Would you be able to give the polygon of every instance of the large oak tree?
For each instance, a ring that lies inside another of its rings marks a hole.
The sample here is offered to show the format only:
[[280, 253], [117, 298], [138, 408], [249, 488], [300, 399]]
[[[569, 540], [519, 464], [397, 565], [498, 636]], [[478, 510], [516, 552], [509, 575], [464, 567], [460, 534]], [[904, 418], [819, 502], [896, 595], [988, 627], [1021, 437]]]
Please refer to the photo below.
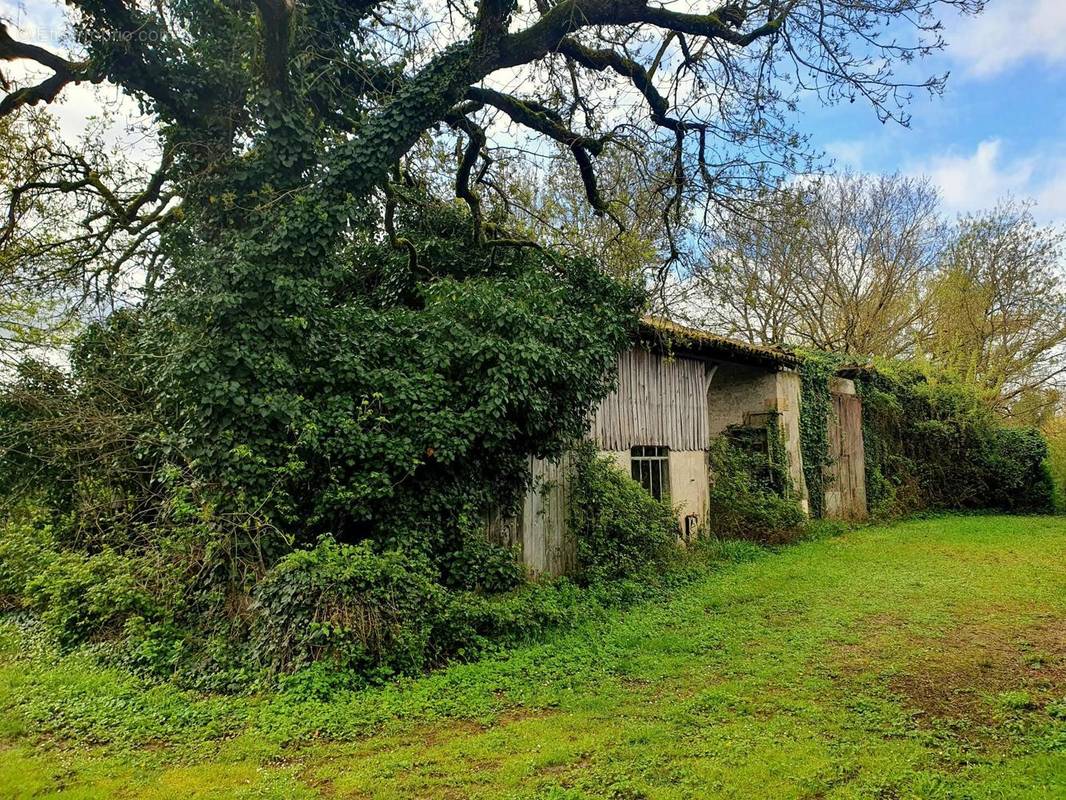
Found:
[[[237, 0], [146, 3], [127, 0], [72, 0], [68, 4], [78, 51], [75, 58], [17, 39], [0, 26], [0, 59], [38, 66], [35, 80], [12, 84], [0, 103], [0, 115], [59, 98], [71, 83], [109, 81], [137, 100], [158, 125], [163, 159], [156, 174], [139, 190], [110, 186], [85, 164], [68, 164], [43, 191], [61, 188], [96, 195], [107, 208], [90, 223], [148, 240], [158, 227], [180, 222], [209, 238], [211, 226], [233, 226], [235, 214], [218, 214], [221, 197], [232, 208], [261, 210], [264, 193], [289, 201], [310, 193], [332, 213], [314, 232], [327, 249], [353, 220], [348, 200], [368, 197], [404, 177], [397, 168], [422, 136], [442, 131], [463, 141], [454, 168], [454, 190], [471, 206], [475, 238], [494, 238], [481, 225], [479, 196], [491, 179], [493, 147], [515, 145], [514, 128], [561, 143], [576, 161], [590, 206], [610, 215], [613, 190], [597, 181], [596, 159], [608, 146], [667, 151], [674, 166], [671, 186], [661, 194], [663, 222], [678, 248], [686, 199], [727, 204], [774, 173], [796, 167], [808, 152], [788, 121], [800, 95], [812, 92], [829, 102], [863, 99], [884, 119], [906, 120], [906, 102], [914, 89], [939, 91], [944, 75], [914, 81], [901, 66], [942, 46], [940, 15], [947, 11], [978, 12], [984, 0], [746, 0], [717, 5], [619, 0], [537, 0], [529, 7], [510, 0], [442, 0], [426, 4], [401, 0]], [[256, 227], [255, 213], [242, 213], [240, 223]]]

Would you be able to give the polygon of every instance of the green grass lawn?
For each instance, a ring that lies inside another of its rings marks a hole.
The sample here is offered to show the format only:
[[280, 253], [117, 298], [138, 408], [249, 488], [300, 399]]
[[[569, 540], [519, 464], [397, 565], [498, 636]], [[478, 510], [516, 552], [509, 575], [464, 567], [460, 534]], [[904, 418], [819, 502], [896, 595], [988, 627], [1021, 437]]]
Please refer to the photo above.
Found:
[[323, 703], [276, 695], [238, 698], [196, 696], [97, 667], [87, 655], [56, 656], [10, 621], [0, 628], [0, 797], [259, 798], [505, 798], [1066, 798], [1066, 518], [967, 517], [939, 519], [864, 529], [723, 565], [660, 600], [605, 614], [548, 642], [389, 687], [343, 694]]

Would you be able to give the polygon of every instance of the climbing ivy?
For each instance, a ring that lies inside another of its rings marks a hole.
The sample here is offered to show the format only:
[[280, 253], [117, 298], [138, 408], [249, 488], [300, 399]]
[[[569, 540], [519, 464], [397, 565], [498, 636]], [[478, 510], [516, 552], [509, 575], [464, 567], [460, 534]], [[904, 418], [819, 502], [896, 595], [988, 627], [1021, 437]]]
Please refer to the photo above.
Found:
[[835, 373], [840, 359], [829, 354], [816, 351], [804, 351], [800, 369], [801, 382], [800, 427], [801, 448], [811, 516], [820, 519], [826, 510], [824, 500], [828, 468], [832, 462], [829, 454], [828, 423], [832, 407], [829, 382]]
[[773, 483], [782, 497], [793, 498], [795, 490], [789, 469], [789, 460], [784, 431], [779, 413], [771, 413], [767, 423], [767, 460]]

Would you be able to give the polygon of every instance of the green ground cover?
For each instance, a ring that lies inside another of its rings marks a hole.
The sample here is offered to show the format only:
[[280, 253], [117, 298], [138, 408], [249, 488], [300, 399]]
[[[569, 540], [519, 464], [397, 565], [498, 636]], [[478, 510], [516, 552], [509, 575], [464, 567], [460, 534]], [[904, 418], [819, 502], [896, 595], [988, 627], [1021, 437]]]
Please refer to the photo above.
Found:
[[622, 610], [603, 612], [545, 642], [389, 686], [316, 698], [312, 681], [258, 697], [202, 697], [99, 666], [88, 652], [60, 655], [41, 643], [28, 620], [9, 618], [0, 623], [0, 797], [129, 798], [621, 798], [1066, 798], [1066, 518], [954, 517], [861, 529], [772, 552], [735, 544], [717, 548], [718, 564], [662, 596]]

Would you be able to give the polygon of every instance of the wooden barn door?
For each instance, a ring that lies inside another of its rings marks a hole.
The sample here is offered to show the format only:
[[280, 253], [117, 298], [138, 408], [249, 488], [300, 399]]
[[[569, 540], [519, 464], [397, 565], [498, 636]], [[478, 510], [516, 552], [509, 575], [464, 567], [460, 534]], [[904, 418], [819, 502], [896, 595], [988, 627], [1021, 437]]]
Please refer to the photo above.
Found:
[[576, 541], [569, 530], [568, 519], [570, 486], [568, 482], [573, 461], [568, 452], [558, 461], [531, 459], [532, 490], [527, 493], [521, 515], [521, 548], [523, 562], [534, 575], [559, 576], [572, 573], [576, 566]]
[[829, 452], [832, 462], [829, 468], [830, 476], [825, 495], [826, 516], [837, 519], [863, 519], [867, 514], [867, 505], [865, 485], [865, 463], [861, 424], [861, 401], [857, 396], [833, 393], [832, 398], [832, 413], [828, 422]]

